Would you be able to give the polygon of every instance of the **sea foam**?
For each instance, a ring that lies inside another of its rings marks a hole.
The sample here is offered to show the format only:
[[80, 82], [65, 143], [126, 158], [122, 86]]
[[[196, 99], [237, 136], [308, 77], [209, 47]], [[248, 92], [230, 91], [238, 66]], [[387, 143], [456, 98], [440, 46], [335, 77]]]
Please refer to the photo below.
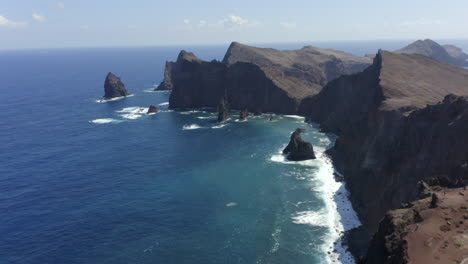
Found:
[[193, 130], [203, 128], [196, 124], [190, 124], [188, 125], [184, 125], [182, 129], [185, 130]]
[[130, 95], [118, 97], [116, 97], [109, 99], [101, 99], [95, 101], [98, 103], [104, 103], [114, 101], [120, 100], [125, 98], [134, 96], [135, 95], [131, 94]]
[[337, 252], [330, 254], [325, 254], [328, 263], [341, 263], [348, 264], [355, 263], [354, 259], [344, 244], [343, 246], [341, 234], [346, 231], [361, 225], [357, 215], [353, 208], [348, 198], [349, 194], [345, 188], [343, 182], [336, 182], [333, 177], [334, 169], [331, 160], [325, 153], [327, 147], [323, 147], [328, 144], [328, 148], [333, 146], [334, 139], [320, 139], [320, 146], [314, 146], [317, 159], [296, 162], [287, 160], [285, 155], [281, 153], [286, 144], [275, 154], [270, 157], [271, 161], [289, 165], [298, 165], [315, 167], [319, 169], [314, 173], [314, 177], [304, 177], [299, 180], [308, 180], [316, 182], [320, 185], [310, 191], [318, 192], [320, 197], [325, 202], [325, 207], [318, 211], [299, 211], [291, 215], [291, 221], [296, 224], [302, 224], [316, 226], [328, 227], [328, 234], [321, 252]]
[[89, 121], [91, 123], [97, 124], [101, 124], [114, 123], [119, 121], [120, 120], [116, 120], [111, 118], [103, 118], [101, 119], [97, 119]]

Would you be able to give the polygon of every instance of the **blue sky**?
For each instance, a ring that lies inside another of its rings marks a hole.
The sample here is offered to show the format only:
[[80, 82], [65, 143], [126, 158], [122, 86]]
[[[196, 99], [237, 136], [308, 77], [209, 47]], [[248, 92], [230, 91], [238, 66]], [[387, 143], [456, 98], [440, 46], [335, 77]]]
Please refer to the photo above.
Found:
[[181, 0], [152, 0], [0, 0], [0, 49], [74, 47], [170, 45], [225, 44], [235, 40], [246, 43], [300, 42], [315, 41], [403, 39], [433, 38], [438, 39], [468, 39], [468, 0], [394, 0], [390, 1], [378, 0], [309, 0], [269, 1], [257, 0]]

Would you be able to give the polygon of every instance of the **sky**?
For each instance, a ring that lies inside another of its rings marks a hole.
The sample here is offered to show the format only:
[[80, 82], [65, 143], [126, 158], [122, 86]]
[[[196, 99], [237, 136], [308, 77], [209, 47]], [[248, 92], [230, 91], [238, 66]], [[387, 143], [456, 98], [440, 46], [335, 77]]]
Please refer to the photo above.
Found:
[[278, 43], [324, 41], [357, 40], [417, 39], [427, 38], [438, 39], [468, 39], [468, 0], [286, 0], [281, 1], [245, 0], [105, 0], [0, 0], [0, 49], [83, 47], [122, 46], [214, 45], [225, 44], [235, 41], [246, 43]]

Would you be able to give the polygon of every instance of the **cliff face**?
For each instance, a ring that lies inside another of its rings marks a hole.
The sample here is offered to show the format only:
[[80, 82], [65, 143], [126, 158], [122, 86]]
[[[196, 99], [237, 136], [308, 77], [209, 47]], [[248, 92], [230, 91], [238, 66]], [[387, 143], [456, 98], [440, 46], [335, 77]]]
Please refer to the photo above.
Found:
[[417, 195], [416, 186], [418, 181], [432, 178], [452, 186], [460, 186], [468, 183], [468, 117], [468, 101], [466, 97], [451, 95], [444, 97], [447, 93], [462, 95], [468, 95], [468, 71], [418, 55], [400, 55], [382, 51], [376, 56], [373, 65], [361, 73], [349, 76], [344, 76], [328, 84], [318, 96], [304, 100], [299, 110], [304, 114], [309, 114], [313, 120], [321, 124], [323, 130], [336, 133], [340, 136], [331, 152], [337, 166], [344, 173], [354, 206], [371, 232], [375, 232], [380, 220], [387, 210], [397, 208], [404, 202], [414, 200]]
[[120, 78], [115, 75], [114, 74], [109, 72], [105, 80], [104, 87], [105, 93], [104, 98], [109, 99], [117, 97], [128, 96], [129, 94], [126, 89], [124, 84], [121, 82]]
[[[372, 264], [404, 264], [408, 263], [419, 264], [433, 263], [434, 264], [461, 263], [468, 254], [468, 236], [467, 232], [468, 226], [468, 191], [463, 189], [439, 189], [428, 192], [425, 198], [415, 201], [406, 208], [389, 211], [385, 216], [371, 242], [366, 259], [361, 263]], [[434, 199], [438, 202], [434, 205]]]
[[229, 48], [223, 62], [212, 61], [208, 62], [196, 58], [193, 54], [183, 51], [179, 55], [176, 62], [166, 64], [165, 78], [161, 85], [161, 89], [171, 87], [173, 91], [170, 98], [170, 108], [216, 107], [221, 97], [225, 96], [231, 108], [236, 109], [246, 109], [250, 112], [272, 112], [289, 114], [296, 113], [301, 99], [307, 96], [317, 94], [327, 82], [343, 74], [360, 71], [370, 64], [369, 58], [358, 57], [342, 52], [330, 50], [324, 50], [308, 47], [294, 51], [280, 51], [272, 49], [263, 49], [251, 47], [233, 42]]
[[396, 51], [396, 53], [417, 54], [424, 55], [443, 62], [460, 66], [464, 67], [468, 66], [468, 55], [464, 53], [461, 49], [455, 46], [451, 45], [440, 45], [434, 41], [429, 39], [424, 40], [419, 40], [403, 48]]

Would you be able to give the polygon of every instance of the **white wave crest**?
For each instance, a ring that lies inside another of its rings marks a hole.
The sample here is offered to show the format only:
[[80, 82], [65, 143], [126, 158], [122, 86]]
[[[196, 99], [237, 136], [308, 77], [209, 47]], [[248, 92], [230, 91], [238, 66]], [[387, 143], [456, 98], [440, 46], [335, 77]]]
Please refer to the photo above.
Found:
[[91, 123], [97, 124], [101, 124], [112, 123], [117, 122], [119, 121], [111, 118], [103, 118], [101, 119], [97, 119], [89, 121]]
[[203, 128], [196, 124], [188, 124], [190, 125], [185, 125], [183, 126], [183, 130], [193, 130]]
[[283, 115], [284, 117], [296, 119], [305, 119], [305, 117], [296, 115]]
[[161, 106], [164, 106], [169, 105], [169, 102], [164, 102], [157, 105]]
[[101, 99], [95, 101], [98, 103], [104, 103], [114, 101], [120, 100], [125, 98], [134, 96], [135, 95], [131, 94], [130, 95], [118, 97], [116, 97], [109, 99]]
[[305, 224], [309, 225], [326, 227], [328, 226], [326, 212], [322, 211], [317, 211], [319, 212], [313, 211], [304, 211], [296, 213], [294, 216], [291, 217], [293, 223], [298, 224]]
[[228, 125], [227, 123], [223, 123], [212, 127], [212, 129], [219, 129], [224, 127]]

